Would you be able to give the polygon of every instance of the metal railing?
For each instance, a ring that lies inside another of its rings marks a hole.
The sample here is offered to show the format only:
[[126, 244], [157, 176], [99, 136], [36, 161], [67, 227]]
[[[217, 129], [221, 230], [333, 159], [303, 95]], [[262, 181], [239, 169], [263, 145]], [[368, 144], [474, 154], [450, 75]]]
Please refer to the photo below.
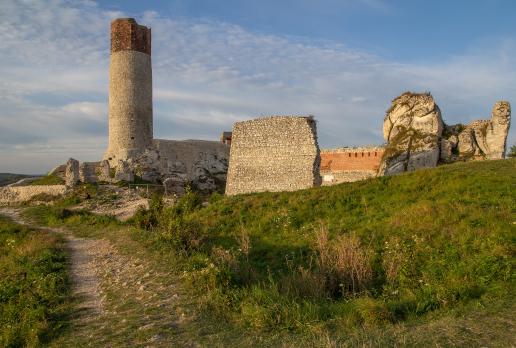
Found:
[[129, 189], [133, 189], [139, 192], [145, 192], [146, 199], [147, 198], [149, 198], [149, 194], [156, 193], [162, 193], [167, 196], [166, 188], [164, 185], [154, 184], [146, 184], [148, 183], [137, 184], [129, 183], [128, 186]]

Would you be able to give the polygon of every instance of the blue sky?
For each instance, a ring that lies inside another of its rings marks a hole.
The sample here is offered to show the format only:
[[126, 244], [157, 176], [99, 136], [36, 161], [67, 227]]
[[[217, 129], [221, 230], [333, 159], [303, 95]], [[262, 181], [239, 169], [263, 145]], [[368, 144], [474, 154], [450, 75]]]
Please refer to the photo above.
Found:
[[318, 40], [330, 40], [379, 54], [385, 57], [405, 61], [421, 60], [426, 61], [434, 61], [462, 53], [485, 41], [498, 40], [516, 35], [516, 1], [508, 0], [312, 0], [230, 0], [216, 1], [212, 0], [166, 1], [151, 0], [145, 1], [102, 1], [106, 8], [125, 11], [136, 16], [146, 10], [152, 9], [169, 18], [203, 18], [236, 24], [255, 32], [277, 35], [285, 35]]
[[[109, 57], [109, 24], [113, 18], [130, 16], [153, 29], [154, 116], [156, 137], [175, 139], [217, 139], [221, 131], [230, 129], [235, 121], [271, 114], [314, 114], [318, 122], [319, 143], [324, 147], [383, 143], [381, 127], [385, 111], [394, 97], [407, 90], [432, 92], [447, 123], [467, 123], [475, 119], [488, 118], [495, 100], [504, 99], [516, 104], [516, 0], [433, 1], [335, 0], [287, 0], [283, 1], [213, 0], [131, 1], [3, 0], [0, 14], [0, 172], [42, 173], [72, 156], [81, 160], [99, 160], [107, 145], [107, 92]], [[509, 136], [509, 146], [516, 141], [514, 125]]]

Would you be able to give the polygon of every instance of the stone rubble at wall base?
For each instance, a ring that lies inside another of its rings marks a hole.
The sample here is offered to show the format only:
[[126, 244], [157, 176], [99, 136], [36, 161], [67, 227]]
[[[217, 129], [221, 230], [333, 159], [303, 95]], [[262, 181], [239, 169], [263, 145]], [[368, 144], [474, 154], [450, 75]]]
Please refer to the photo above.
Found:
[[84, 162], [80, 163], [74, 159], [69, 159], [66, 164], [58, 166], [48, 173], [62, 178], [68, 187], [73, 187], [80, 183], [113, 182], [134, 182], [136, 177], [154, 184], [164, 184], [167, 193], [180, 195], [184, 193], [186, 185], [192, 185], [196, 190], [208, 193], [225, 189], [229, 152], [229, 146], [218, 142], [193, 140], [181, 141], [155, 140], [160, 149], [148, 149], [133, 158], [123, 160], [119, 159], [112, 167], [108, 160], [97, 162]]

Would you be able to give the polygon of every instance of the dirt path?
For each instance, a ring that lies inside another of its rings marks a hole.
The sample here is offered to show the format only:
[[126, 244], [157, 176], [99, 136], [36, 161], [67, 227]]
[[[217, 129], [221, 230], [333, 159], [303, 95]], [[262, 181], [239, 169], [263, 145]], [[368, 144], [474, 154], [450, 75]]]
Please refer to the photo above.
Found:
[[[81, 314], [77, 319], [84, 323], [86, 323], [99, 315], [103, 313], [103, 307], [100, 288], [100, 281], [97, 275], [94, 260], [100, 256], [100, 252], [106, 241], [98, 240], [89, 240], [75, 237], [63, 229], [46, 227], [34, 226], [39, 229], [56, 233], [60, 233], [65, 237], [70, 258], [70, 274], [72, 282], [72, 291], [73, 297], [78, 304], [77, 309]], [[15, 209], [1, 208], [0, 213], [9, 217], [14, 221], [23, 225], [32, 226], [20, 216], [20, 212]]]
[[8, 216], [18, 223], [53, 232], [62, 234], [66, 240], [70, 259], [70, 272], [72, 283], [73, 310], [70, 314], [70, 330], [52, 346], [107, 346], [111, 347], [134, 346], [169, 346], [172, 338], [180, 332], [180, 327], [186, 320], [186, 316], [178, 301], [179, 295], [174, 282], [169, 273], [156, 271], [150, 264], [126, 252], [122, 253], [106, 239], [94, 239], [78, 238], [66, 229], [35, 226], [21, 216], [19, 210], [8, 208], [0, 208], [0, 214]]

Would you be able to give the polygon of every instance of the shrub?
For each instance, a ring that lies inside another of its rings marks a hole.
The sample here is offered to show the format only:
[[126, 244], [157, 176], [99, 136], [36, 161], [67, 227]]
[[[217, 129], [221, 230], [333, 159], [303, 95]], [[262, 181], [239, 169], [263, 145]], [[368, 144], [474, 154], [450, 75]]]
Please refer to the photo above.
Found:
[[371, 251], [362, 246], [357, 236], [348, 234], [340, 236], [330, 244], [327, 229], [323, 227], [318, 232], [314, 248], [317, 255], [317, 263], [318, 269], [324, 277], [328, 292], [334, 297], [339, 297], [348, 294], [355, 294], [366, 290], [372, 279]]
[[130, 220], [131, 223], [140, 228], [147, 230], [157, 227], [162, 216], [164, 205], [163, 199], [161, 195], [154, 194], [151, 199], [149, 203], [149, 209], [140, 206], [133, 217]]
[[512, 146], [511, 145], [510, 151], [509, 149], [508, 157], [515, 158], [516, 156], [516, 144]]

